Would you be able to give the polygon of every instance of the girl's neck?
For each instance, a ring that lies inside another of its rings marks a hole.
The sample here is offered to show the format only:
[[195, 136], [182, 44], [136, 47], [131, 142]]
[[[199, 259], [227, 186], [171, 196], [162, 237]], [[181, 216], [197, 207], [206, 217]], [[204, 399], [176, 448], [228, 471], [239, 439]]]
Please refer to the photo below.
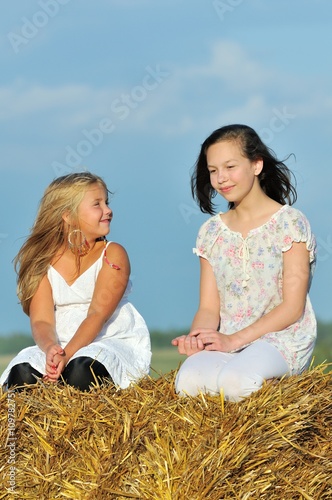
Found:
[[281, 205], [264, 194], [265, 198], [266, 199], [256, 200], [255, 205], [244, 203], [237, 204], [227, 212], [221, 215], [223, 222], [228, 226], [230, 230], [238, 232], [242, 234], [243, 238], [245, 238], [251, 230], [263, 225], [281, 208]]
[[282, 206], [273, 200], [270, 202], [256, 205], [251, 207], [239, 205], [233, 207], [230, 211], [233, 217], [236, 217], [238, 220], [247, 221], [259, 219], [266, 214], [272, 214], [278, 210]]
[[278, 210], [281, 205], [266, 195], [258, 184], [252, 189], [251, 193], [239, 202], [235, 202], [234, 206], [231, 210], [234, 216], [240, 220], [247, 221], [253, 220], [257, 218], [259, 219], [265, 214], [273, 213]]

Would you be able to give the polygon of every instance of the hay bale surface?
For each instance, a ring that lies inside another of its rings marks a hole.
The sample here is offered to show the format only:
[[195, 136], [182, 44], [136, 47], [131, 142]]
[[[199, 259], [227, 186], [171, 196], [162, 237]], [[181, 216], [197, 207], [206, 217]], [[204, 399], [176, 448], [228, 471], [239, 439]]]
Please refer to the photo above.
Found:
[[240, 403], [224, 402], [221, 397], [200, 396], [196, 398], [179, 398], [174, 392], [174, 371], [157, 379], [147, 378], [139, 384], [126, 390], [116, 391], [112, 387], [96, 388], [88, 393], [82, 393], [72, 388], [40, 384], [11, 396], [7, 393], [0, 393], [1, 420], [0, 433], [1, 446], [0, 459], [1, 488], [0, 498], [39, 499], [89, 499], [94, 500], [117, 499], [181, 500], [258, 499], [316, 499], [332, 499], [332, 432], [331, 373], [327, 365], [321, 365], [301, 375], [285, 379], [277, 383], [267, 384], [258, 392]]

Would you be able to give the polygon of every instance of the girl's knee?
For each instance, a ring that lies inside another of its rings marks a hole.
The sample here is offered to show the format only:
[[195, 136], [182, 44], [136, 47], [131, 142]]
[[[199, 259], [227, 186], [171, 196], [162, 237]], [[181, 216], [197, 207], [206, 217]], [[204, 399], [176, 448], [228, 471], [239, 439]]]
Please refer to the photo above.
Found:
[[195, 396], [199, 394], [199, 389], [197, 383], [196, 375], [195, 370], [191, 370], [191, 366], [182, 365], [177, 374], [175, 381], [175, 391], [181, 396], [187, 396], [185, 395]]
[[38, 379], [42, 377], [42, 374], [33, 368], [28, 362], [24, 362], [13, 366], [9, 374], [7, 384], [9, 388], [12, 387], [18, 386], [31, 385], [36, 384]]
[[206, 356], [200, 355], [202, 353], [198, 353], [186, 359], [186, 360], [179, 369], [175, 382], [175, 389], [178, 394], [182, 396], [188, 395], [191, 396], [196, 396], [201, 393], [214, 395], [218, 394], [218, 389], [216, 385], [216, 374], [220, 369], [218, 366], [216, 369], [211, 361], [209, 365], [206, 364]]
[[258, 376], [252, 376], [245, 373], [242, 373], [237, 370], [226, 370], [220, 374], [218, 378], [218, 387], [223, 393], [225, 399], [234, 402], [238, 402], [242, 400], [261, 388], [263, 383], [263, 379]]
[[64, 370], [62, 376], [63, 380], [68, 384], [82, 391], [88, 391], [93, 384], [97, 385], [105, 379], [109, 379], [111, 378], [105, 367], [99, 362], [89, 357], [80, 356], [70, 361]]
[[219, 389], [217, 385], [217, 379], [220, 372], [228, 362], [230, 358], [230, 354], [213, 351], [207, 351], [203, 350], [187, 358], [180, 368], [175, 381], [175, 390], [181, 395], [186, 395], [195, 396], [201, 393], [213, 395], [219, 395]]

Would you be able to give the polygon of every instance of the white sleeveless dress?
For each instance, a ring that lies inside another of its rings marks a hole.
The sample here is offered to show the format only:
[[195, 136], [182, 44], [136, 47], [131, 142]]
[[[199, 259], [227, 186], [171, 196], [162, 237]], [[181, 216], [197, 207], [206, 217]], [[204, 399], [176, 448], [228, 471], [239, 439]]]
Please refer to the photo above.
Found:
[[[132, 286], [130, 280], [124, 295], [110, 319], [105, 324], [102, 330], [91, 344], [78, 350], [71, 359], [81, 356], [87, 356], [97, 360], [105, 366], [116, 386], [123, 388], [128, 387], [132, 381], [136, 381], [149, 373], [151, 354], [150, 336], [145, 321], [128, 299]], [[64, 279], [51, 265], [47, 275], [51, 285], [55, 308], [56, 331], [59, 344], [64, 348], [86, 316], [92, 297], [97, 277], [103, 263], [103, 252], [98, 260], [81, 275], [70, 287]], [[13, 359], [0, 377], [0, 385], [5, 384], [12, 367], [17, 364], [27, 362], [40, 373], [45, 374], [45, 366], [46, 360], [45, 353], [37, 346], [33, 346], [24, 349]]]

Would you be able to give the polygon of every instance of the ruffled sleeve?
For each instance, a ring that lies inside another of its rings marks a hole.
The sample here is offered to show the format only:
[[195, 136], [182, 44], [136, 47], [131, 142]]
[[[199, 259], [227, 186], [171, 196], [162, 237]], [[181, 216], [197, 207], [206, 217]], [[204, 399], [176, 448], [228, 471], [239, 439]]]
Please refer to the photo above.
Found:
[[310, 256], [310, 263], [314, 263], [316, 260], [317, 247], [315, 238], [311, 230], [309, 222], [303, 213], [296, 209], [290, 208], [284, 218], [283, 223], [283, 234], [282, 251], [284, 252], [290, 249], [294, 242], [305, 242]]
[[217, 240], [220, 229], [219, 219], [219, 215], [216, 215], [207, 220], [201, 227], [198, 233], [196, 242], [196, 246], [197, 247], [193, 248], [193, 253], [200, 257], [208, 259], [212, 248], [216, 240]]

